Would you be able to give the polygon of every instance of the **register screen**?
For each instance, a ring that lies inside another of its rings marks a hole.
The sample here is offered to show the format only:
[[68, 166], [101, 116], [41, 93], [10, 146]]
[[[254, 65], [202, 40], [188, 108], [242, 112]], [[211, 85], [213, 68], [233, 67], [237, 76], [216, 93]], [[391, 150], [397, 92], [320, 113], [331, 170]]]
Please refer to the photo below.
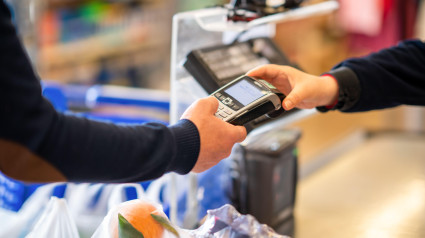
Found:
[[261, 98], [263, 95], [262, 91], [250, 83], [245, 80], [243, 80], [224, 90], [225, 92], [237, 100], [242, 104], [245, 106], [259, 98]]

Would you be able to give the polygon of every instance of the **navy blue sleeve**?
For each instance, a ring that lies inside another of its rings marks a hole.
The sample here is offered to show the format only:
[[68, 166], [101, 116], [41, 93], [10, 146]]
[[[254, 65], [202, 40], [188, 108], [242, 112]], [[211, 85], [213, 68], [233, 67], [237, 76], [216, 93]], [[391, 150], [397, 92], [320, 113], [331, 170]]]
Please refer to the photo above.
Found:
[[335, 76], [339, 84], [340, 89], [338, 107], [336, 109], [346, 112], [353, 112], [366, 111], [394, 107], [400, 105], [425, 105], [425, 46], [424, 42], [417, 40], [408, 40], [402, 42], [396, 46], [388, 48], [361, 58], [354, 58], [346, 60], [335, 67], [330, 73]]
[[41, 178], [47, 181], [63, 180], [93, 182], [122, 182], [146, 180], [156, 178], [167, 172], [172, 171], [183, 174], [187, 173], [193, 168], [199, 154], [200, 142], [198, 131], [195, 125], [189, 120], [182, 120], [170, 127], [156, 123], [150, 123], [138, 126], [128, 127], [92, 121], [85, 119], [64, 115], [56, 112], [49, 102], [42, 96], [40, 83], [20, 42], [10, 19], [10, 13], [2, 0], [0, 2], [0, 168], [3, 173], [17, 179], [36, 181]]

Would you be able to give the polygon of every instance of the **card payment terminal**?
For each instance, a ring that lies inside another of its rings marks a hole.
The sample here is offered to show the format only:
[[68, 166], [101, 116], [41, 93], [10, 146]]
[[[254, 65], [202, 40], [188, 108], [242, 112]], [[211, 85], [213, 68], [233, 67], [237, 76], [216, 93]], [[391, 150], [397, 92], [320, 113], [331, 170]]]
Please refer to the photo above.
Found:
[[248, 71], [258, 66], [266, 64], [289, 65], [293, 65], [285, 55], [271, 39], [263, 37], [253, 39], [243, 42], [238, 42], [228, 45], [221, 45], [205, 48], [193, 50], [187, 56], [184, 66], [187, 70], [204, 89], [209, 95], [236, 78], [244, 74]]
[[234, 125], [243, 125], [262, 116], [265, 116], [269, 118], [273, 118], [279, 116], [284, 110], [281, 104], [285, 96], [272, 85], [265, 80], [257, 79], [247, 76], [242, 76], [227, 84], [213, 93], [211, 95], [218, 99], [219, 103], [219, 108], [215, 115], [217, 117]]

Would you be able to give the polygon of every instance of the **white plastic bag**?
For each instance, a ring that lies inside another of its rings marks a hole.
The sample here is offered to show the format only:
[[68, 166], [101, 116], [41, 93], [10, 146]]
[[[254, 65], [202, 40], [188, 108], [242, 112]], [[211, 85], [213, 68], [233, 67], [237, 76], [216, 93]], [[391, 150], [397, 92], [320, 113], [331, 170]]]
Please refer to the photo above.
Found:
[[[130, 234], [134, 232], [140, 235], [138, 232], [142, 233], [144, 237], [165, 238], [225, 238], [233, 237], [260, 238], [289, 238], [289, 237], [277, 234], [274, 230], [265, 224], [260, 224], [252, 215], [241, 215], [232, 205], [225, 205], [218, 209], [210, 210], [202, 226], [194, 230], [181, 229], [175, 225], [170, 223], [163, 211], [161, 206], [147, 199], [139, 199], [135, 200], [129, 201], [120, 204], [111, 209], [96, 231], [92, 238], [118, 238], [118, 230], [121, 222], [118, 215], [121, 214], [131, 226], [124, 224], [126, 230], [130, 230]], [[161, 219], [155, 218], [151, 218], [152, 214], [160, 217]]]
[[[160, 216], [161, 220], [170, 226], [171, 231], [163, 227], [161, 234], [158, 238], [176, 238], [172, 231], [176, 232], [178, 228], [172, 226], [164, 212], [162, 207], [159, 203], [159, 196], [162, 186], [164, 186], [167, 180], [163, 179], [160, 179], [151, 183], [145, 194], [140, 184], [120, 184], [114, 185], [108, 202], [109, 212], [104, 218], [101, 224], [91, 238], [117, 238], [118, 216], [118, 212], [124, 210], [131, 210], [124, 207], [135, 205], [142, 203], [145, 205], [149, 206], [154, 215]], [[126, 202], [125, 189], [129, 187], [135, 188], [138, 199], [127, 201]], [[152, 219], [154, 218], [148, 217], [147, 222], [153, 226], [157, 226], [157, 222]], [[148, 229], [152, 231], [156, 229]], [[150, 216], [150, 212], [147, 215]], [[183, 238], [185, 236], [179, 236]], [[146, 215], [146, 210], [144, 213]]]
[[70, 212], [77, 226], [81, 238], [86, 238], [91, 237], [110, 209], [116, 205], [124, 202], [127, 200], [125, 188], [134, 188], [138, 198], [142, 198], [145, 194], [141, 185], [137, 183], [113, 184], [102, 184], [100, 183], [96, 184], [82, 183], [76, 184], [70, 183], [67, 187], [66, 192], [64, 197], [67, 201]]
[[1, 226], [0, 233], [0, 237], [16, 238], [20, 237], [24, 237], [33, 227], [36, 221], [47, 204], [52, 194], [55, 187], [64, 183], [51, 183], [53, 184], [48, 184], [38, 187], [35, 191], [24, 203], [21, 208], [18, 212], [13, 212], [2, 209], [0, 209], [0, 222]]
[[136, 183], [123, 183], [125, 184], [120, 184], [110, 185], [114, 187], [109, 198], [108, 205], [108, 210], [126, 201], [127, 201], [125, 189], [128, 188], [134, 188], [136, 192], [137, 196], [137, 198], [141, 198], [145, 196], [145, 194], [143, 188], [140, 184]]
[[168, 238], [174, 238], [178, 237], [183, 238], [188, 237], [186, 231], [172, 225], [162, 210], [162, 206], [152, 201], [145, 198], [128, 201], [115, 205], [107, 214], [101, 224], [91, 238], [118, 238], [118, 232], [120, 224], [118, 216], [120, 214], [136, 229], [143, 233], [143, 237]]
[[79, 238], [79, 236], [76, 225], [74, 221], [69, 212], [65, 199], [60, 199], [56, 197], [52, 197], [50, 201], [44, 210], [40, 218], [35, 225], [33, 230], [25, 238], [48, 238], [52, 237], [59, 238]]
[[72, 183], [68, 184], [64, 198], [66, 199], [70, 213], [76, 224], [81, 237], [82, 238], [90, 237], [94, 233], [95, 229], [99, 226], [108, 211], [108, 203], [113, 187], [106, 184], [93, 184], [83, 183], [77, 184]]

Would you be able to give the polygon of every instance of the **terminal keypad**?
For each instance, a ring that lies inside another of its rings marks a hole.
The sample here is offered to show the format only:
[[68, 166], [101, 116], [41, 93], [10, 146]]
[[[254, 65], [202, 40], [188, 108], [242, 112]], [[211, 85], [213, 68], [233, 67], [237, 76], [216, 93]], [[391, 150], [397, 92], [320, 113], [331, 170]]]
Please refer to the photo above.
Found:
[[225, 121], [227, 121], [239, 108], [233, 101], [231, 98], [225, 96], [220, 93], [217, 93], [213, 95], [218, 99], [219, 103], [218, 109], [216, 113], [215, 112], [215, 116]]

